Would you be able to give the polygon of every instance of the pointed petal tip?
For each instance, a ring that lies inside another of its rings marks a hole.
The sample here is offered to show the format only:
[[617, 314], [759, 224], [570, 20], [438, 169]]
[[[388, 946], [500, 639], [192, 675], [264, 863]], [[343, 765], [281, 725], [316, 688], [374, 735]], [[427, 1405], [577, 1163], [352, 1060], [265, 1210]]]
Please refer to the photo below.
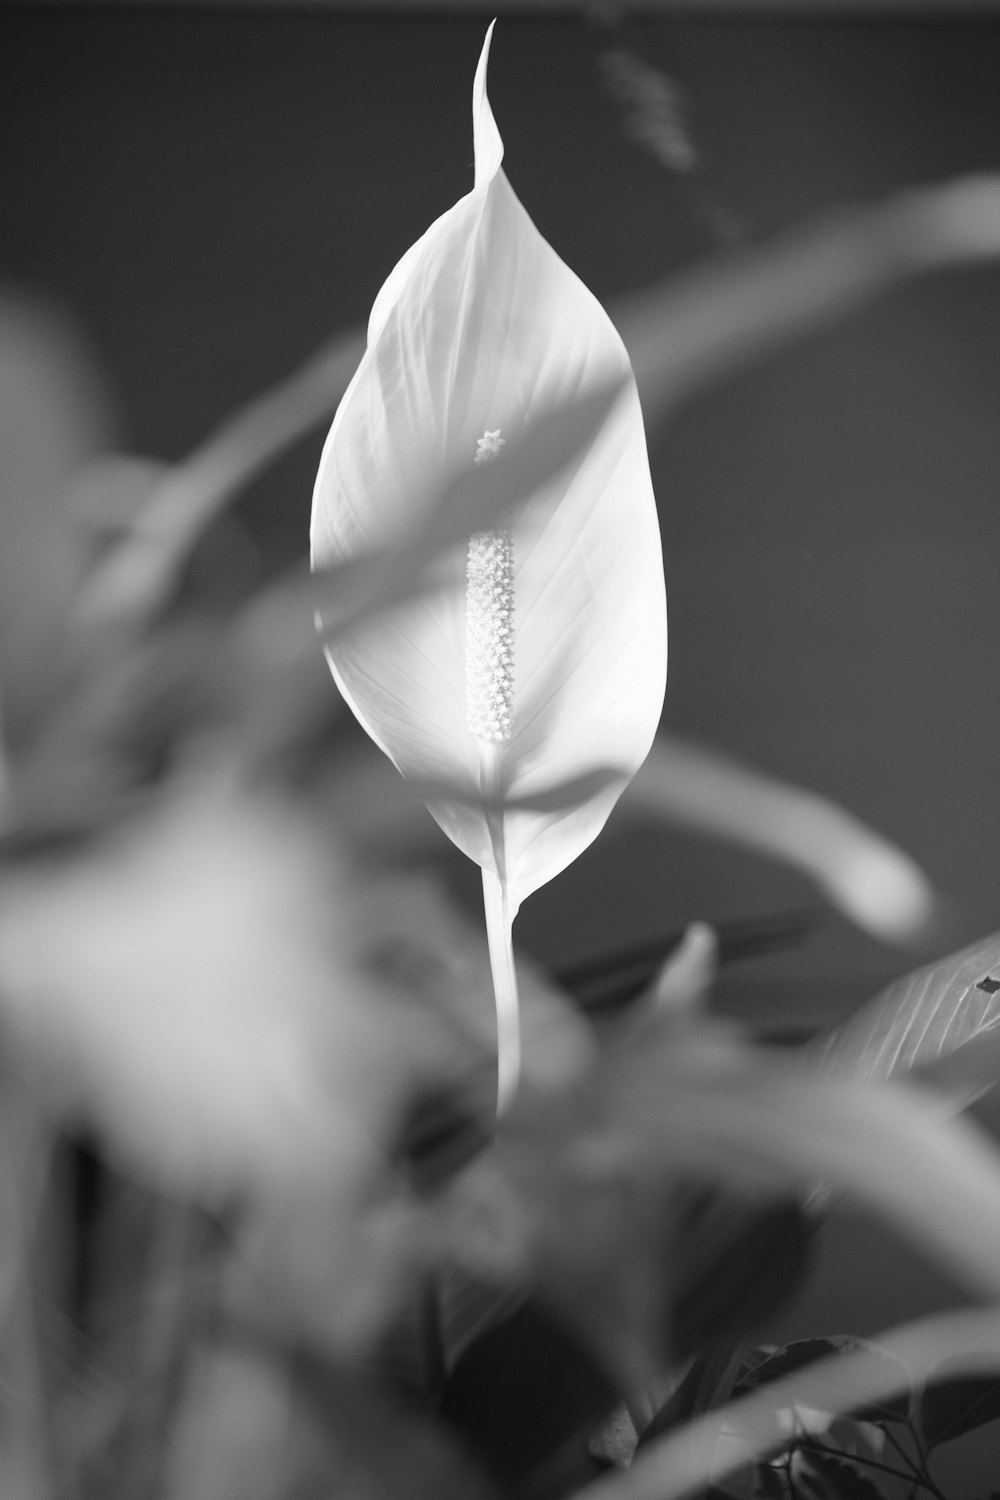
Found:
[[495, 17], [487, 29], [475, 76], [473, 94], [473, 119], [475, 166], [475, 190], [488, 186], [500, 168], [504, 152], [503, 143], [489, 102], [486, 84], [491, 43], [496, 22]]

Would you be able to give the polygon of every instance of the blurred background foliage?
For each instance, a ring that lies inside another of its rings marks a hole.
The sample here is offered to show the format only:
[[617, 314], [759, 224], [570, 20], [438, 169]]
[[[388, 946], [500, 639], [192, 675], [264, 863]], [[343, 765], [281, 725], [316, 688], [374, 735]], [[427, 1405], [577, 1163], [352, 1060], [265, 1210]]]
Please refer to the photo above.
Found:
[[[833, 796], [905, 846], [953, 901], [962, 940], [989, 928], [997, 903], [995, 768], [1000, 731], [991, 561], [997, 556], [997, 270], [928, 278], [749, 372], [734, 374], [649, 433], [664, 536], [673, 649], [665, 725]], [[12, 282], [37, 288], [73, 312], [112, 379], [121, 443], [139, 453], [177, 459], [233, 408], [303, 360], [327, 332], [359, 323], [395, 257], [469, 182], [467, 71], [483, 26], [479, 15], [11, 7], [2, 12], [4, 218], [0, 262]], [[609, 28], [584, 15], [506, 15], [499, 29], [491, 84], [519, 194], [541, 230], [605, 303], [727, 245], [748, 243], [822, 212], [994, 164], [1000, 22], [994, 18], [734, 18], [663, 13]], [[609, 835], [523, 912], [520, 942], [551, 960], [576, 956], [581, 921], [597, 948], [700, 915], [730, 916], [802, 900], [798, 877], [679, 835], [619, 839]], [[317, 430], [259, 482], [201, 549], [190, 588], [237, 596], [260, 569], [299, 556], [321, 432]], [[733, 1003], [785, 1000], [827, 1014], [892, 971], [893, 955], [836, 923], [808, 951], [771, 959]], [[624, 47], [675, 83], [699, 169], [672, 170], [628, 133], [619, 57]]]
[[[638, 1007], [589, 1027], [544, 975], [711, 920], [724, 965], [712, 1004], [774, 1033], [815, 1031], [914, 962], [834, 915], [804, 938], [815, 891], [799, 868], [716, 845], [623, 811], [575, 867], [526, 905], [516, 937], [541, 966], [525, 972], [529, 1073], [521, 1110], [488, 1153], [492, 1019], [483, 943], [458, 903], [476, 882], [358, 755], [358, 736], [292, 616], [303, 599], [261, 589], [302, 554], [323, 422], [322, 381], [347, 378], [367, 306], [394, 259], [469, 184], [468, 84], [483, 29], [479, 17], [12, 8], [0, 12], [4, 444], [0, 592], [5, 794], [3, 921], [8, 1131], [0, 1299], [13, 1394], [2, 1439], [12, 1496], [162, 1496], [564, 1493], [602, 1466], [584, 1439], [625, 1390], [654, 1390], [663, 1364], [746, 1332], [863, 1331], [994, 1284], [990, 1249], [967, 1225], [993, 1223], [993, 1189], [935, 1159], [919, 1115], [870, 1116], [695, 1014], [713, 971], [713, 945], [690, 939], [671, 978], [645, 957]], [[837, 800], [915, 855], [945, 899], [934, 948], [956, 947], [996, 926], [996, 554], [1000, 346], [995, 263], [909, 282], [863, 312], [747, 368], [747, 349], [722, 355], [647, 410], [671, 607], [672, 663], [663, 727]], [[641, 330], [631, 293], [846, 205], [898, 204], [860, 221], [861, 281], [907, 280], [898, 193], [996, 166], [997, 21], [625, 19], [509, 16], [499, 27], [490, 87], [518, 192], [543, 233], [606, 304]], [[199, 496], [254, 433], [281, 431], [289, 403], [257, 406], [213, 449], [203, 438], [343, 329], [347, 342], [289, 388], [319, 422], [200, 533], [198, 510], [149, 609], [108, 615], [108, 559], [160, 557], [163, 537], [144, 500]], [[816, 1174], [849, 1183], [893, 1218], [888, 1232], [834, 1212], [821, 1237], [809, 1300], [774, 1318], [816, 1242], [800, 1196]], [[935, 1004], [995, 985], [989, 944], [930, 983]], [[947, 1280], [891, 1237], [914, 1224], [952, 1267]], [[423, 1418], [428, 1403], [480, 1458], [480, 1470]], [[903, 982], [889, 998], [911, 1020], [928, 985]], [[962, 1039], [931, 1025], [938, 1052]], [[885, 1157], [866, 1177], [875, 1130]]]

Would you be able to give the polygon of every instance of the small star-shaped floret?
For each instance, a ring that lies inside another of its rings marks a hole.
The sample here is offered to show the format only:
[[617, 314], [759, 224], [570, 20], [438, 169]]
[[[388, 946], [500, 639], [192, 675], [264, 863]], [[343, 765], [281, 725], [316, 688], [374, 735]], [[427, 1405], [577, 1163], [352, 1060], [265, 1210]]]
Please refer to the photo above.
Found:
[[477, 448], [474, 460], [475, 463], [486, 462], [498, 456], [506, 441], [501, 434], [501, 429], [492, 430], [486, 430], [483, 436], [477, 440]]

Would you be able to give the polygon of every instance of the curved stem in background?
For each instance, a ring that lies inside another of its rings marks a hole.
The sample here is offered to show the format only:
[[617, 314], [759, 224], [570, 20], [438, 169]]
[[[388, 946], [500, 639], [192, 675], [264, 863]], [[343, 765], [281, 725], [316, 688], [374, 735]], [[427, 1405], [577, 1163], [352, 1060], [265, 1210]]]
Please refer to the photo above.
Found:
[[1000, 257], [1000, 173], [982, 173], [896, 194], [886, 200], [779, 233], [773, 239], [712, 258], [621, 301], [612, 311], [631, 358], [647, 423], [719, 380], [816, 330], [832, 324], [895, 285], [926, 272]]
[[348, 330], [322, 346], [290, 376], [240, 408], [183, 460], [169, 469], [149, 497], [132, 531], [106, 558], [91, 577], [78, 604], [79, 614], [87, 624], [151, 615], [164, 602], [195, 541], [225, 503], [306, 433], [331, 417], [364, 351], [364, 336], [357, 330]]

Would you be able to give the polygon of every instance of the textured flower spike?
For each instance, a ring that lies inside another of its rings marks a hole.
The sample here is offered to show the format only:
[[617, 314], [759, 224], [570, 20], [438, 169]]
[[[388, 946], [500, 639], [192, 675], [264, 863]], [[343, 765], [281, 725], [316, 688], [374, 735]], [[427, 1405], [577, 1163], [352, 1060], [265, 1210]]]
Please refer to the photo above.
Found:
[[475, 533], [439, 588], [350, 628], [326, 647], [334, 677], [358, 719], [403, 775], [422, 785], [430, 812], [459, 848], [481, 865], [498, 1015], [498, 1111], [516, 1092], [520, 1052], [510, 926], [522, 899], [565, 868], [592, 840], [649, 749], [661, 712], [666, 670], [666, 618], [660, 541], [639, 404], [624, 346], [600, 305], [539, 234], [501, 171], [503, 145], [485, 92], [491, 25], [479, 61], [473, 91], [475, 186], [406, 252], [380, 290], [370, 315], [367, 350], [336, 414], [323, 454], [312, 503], [313, 566], [327, 566], [377, 546], [414, 524], [414, 510], [467, 464], [510, 464], [521, 436], [541, 413], [621, 380], [623, 393], [576, 460], [522, 504], [512, 504], [495, 530]]

